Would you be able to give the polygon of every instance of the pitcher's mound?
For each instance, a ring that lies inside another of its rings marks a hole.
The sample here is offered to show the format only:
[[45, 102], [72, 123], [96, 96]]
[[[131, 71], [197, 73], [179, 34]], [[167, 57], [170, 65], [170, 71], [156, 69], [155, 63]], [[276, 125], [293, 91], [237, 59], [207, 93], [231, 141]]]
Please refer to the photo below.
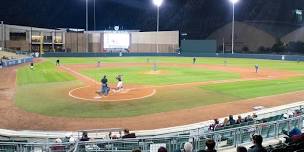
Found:
[[168, 74], [169, 72], [168, 71], [160, 70], [155, 71], [151, 70], [151, 71], [144, 72], [144, 74], [151, 75], [157, 75]]
[[152, 88], [139, 86], [128, 86], [124, 88], [125, 89], [118, 91], [113, 90], [115, 89], [111, 89], [109, 94], [108, 96], [100, 95], [99, 86], [95, 85], [91, 86], [88, 86], [84, 87], [76, 88], [70, 91], [69, 94], [72, 97], [80, 100], [89, 101], [109, 101], [107, 102], [114, 101], [123, 101], [136, 100], [146, 98], [153, 96], [156, 92], [156, 90]]

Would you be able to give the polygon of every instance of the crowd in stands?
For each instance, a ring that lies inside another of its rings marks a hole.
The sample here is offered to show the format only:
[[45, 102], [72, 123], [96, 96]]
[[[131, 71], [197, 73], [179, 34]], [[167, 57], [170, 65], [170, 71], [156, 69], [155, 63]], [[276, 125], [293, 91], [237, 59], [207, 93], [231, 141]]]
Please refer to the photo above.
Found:
[[[286, 141], [282, 143], [265, 147], [263, 145], [263, 136], [256, 134], [251, 136], [252, 146], [248, 148], [242, 146], [238, 146], [235, 151], [238, 152], [293, 152], [293, 151], [300, 152], [304, 152], [304, 135], [300, 129], [295, 126], [291, 130], [287, 131], [283, 130], [279, 130], [286, 136]], [[68, 134], [63, 138], [54, 140], [54, 144], [50, 147], [51, 151], [57, 152], [61, 151], [65, 151], [74, 145], [77, 145], [74, 143], [78, 142], [78, 151], [85, 151], [89, 148], [98, 150], [102, 150], [103, 147], [99, 143], [94, 144], [94, 143], [95, 139], [88, 136], [88, 132], [82, 131], [82, 136], [78, 138], [73, 136], [72, 134]], [[216, 131], [216, 129], [250, 122], [256, 123], [265, 122], [266, 118], [262, 118], [258, 119], [258, 117], [254, 112], [252, 115], [248, 115], [244, 118], [239, 115], [236, 120], [231, 114], [221, 122], [217, 119], [214, 119], [214, 123], [209, 126], [209, 131]], [[174, 152], [217, 152], [216, 148], [217, 143], [212, 139], [207, 139], [213, 137], [207, 137], [205, 141], [205, 149], [195, 149], [193, 145], [194, 143], [188, 142], [184, 143], [180, 149], [175, 149]], [[124, 129], [123, 131], [109, 132], [107, 136], [101, 139], [110, 140], [122, 139], [131, 138], [136, 138], [135, 133], [131, 133], [128, 129]], [[281, 119], [286, 119], [302, 115], [304, 110], [302, 109], [296, 109], [298, 110], [288, 111], [280, 116]], [[166, 147], [160, 147], [157, 152], [167, 152], [168, 150]], [[135, 149], [131, 152], [141, 152], [141, 149]], [[87, 142], [93, 142], [93, 144], [87, 144]]]
[[229, 115], [229, 117], [224, 119], [222, 123], [220, 123], [218, 119], [214, 119], [214, 123], [209, 126], [209, 130], [214, 131], [218, 129], [233, 125], [245, 123], [252, 122], [257, 119], [257, 116], [254, 112], [253, 115], [249, 115], [244, 118], [243, 118], [239, 115], [237, 119], [235, 120], [233, 117], [233, 115]]
[[[242, 125], [248, 125], [256, 123], [264, 123], [270, 121], [265, 118], [263, 119], [259, 119], [256, 113], [251, 114], [253, 115], [248, 115], [245, 117], [243, 119], [241, 115], [240, 115], [236, 118], [238, 119], [234, 119], [233, 115], [229, 115], [228, 117], [224, 118], [223, 122], [221, 122], [216, 118], [213, 123], [209, 126], [209, 130], [212, 131], [214, 131], [222, 129], [229, 127], [234, 127]], [[277, 118], [279, 119], [286, 119], [296, 117], [304, 114], [304, 109], [297, 109], [293, 111], [288, 111]]]

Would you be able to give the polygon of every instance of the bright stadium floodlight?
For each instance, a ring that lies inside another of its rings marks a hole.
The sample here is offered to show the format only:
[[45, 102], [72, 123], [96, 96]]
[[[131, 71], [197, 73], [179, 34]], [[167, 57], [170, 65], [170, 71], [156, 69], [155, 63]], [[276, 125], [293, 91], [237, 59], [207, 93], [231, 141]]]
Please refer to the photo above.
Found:
[[231, 3], [234, 4], [238, 3], [240, 1], [238, 0], [230, 0]]
[[158, 7], [160, 7], [162, 5], [163, 1], [164, 0], [153, 0], [153, 3]]
[[233, 12], [232, 27], [232, 50], [231, 51], [233, 55], [234, 53], [234, 37], [235, 23], [235, 4], [239, 2], [239, 0], [228, 0], [232, 3], [233, 7]]
[[159, 48], [158, 39], [159, 25], [159, 9], [163, 2], [163, 0], [153, 0], [154, 5], [158, 6], [157, 7], [157, 31], [156, 35], [157, 33], [156, 39], [156, 43], [157, 53], [159, 53]]

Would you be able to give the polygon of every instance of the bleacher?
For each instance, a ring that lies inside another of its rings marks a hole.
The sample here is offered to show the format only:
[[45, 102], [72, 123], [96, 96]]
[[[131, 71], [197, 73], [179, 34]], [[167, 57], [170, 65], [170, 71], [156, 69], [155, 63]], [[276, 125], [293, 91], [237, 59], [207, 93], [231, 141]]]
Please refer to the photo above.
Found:
[[[286, 106], [289, 108], [275, 109], [261, 114], [257, 112], [258, 117], [254, 121], [228, 126], [214, 130], [208, 130], [211, 121], [197, 128], [179, 130], [174, 132], [158, 132], [154, 131], [154, 134], [144, 133], [150, 131], [136, 131], [137, 138], [121, 138], [121, 134], [122, 129], [117, 128], [111, 129], [91, 130], [87, 130], [89, 137], [94, 140], [80, 142], [81, 133], [85, 130], [79, 131], [70, 135], [76, 140], [69, 141], [65, 140], [65, 137], [59, 133], [56, 135], [41, 134], [40, 139], [38, 136], [29, 138], [30, 133], [27, 134], [27, 138], [21, 136], [26, 134], [2, 137], [5, 140], [0, 141], [0, 151], [18, 151], [22, 152], [31, 151], [39, 152], [56, 151], [64, 152], [68, 151], [72, 151], [76, 152], [81, 151], [109, 151], [126, 152], [132, 151], [132, 149], [141, 149], [142, 152], [151, 152], [156, 150], [161, 145], [166, 147], [171, 152], [182, 148], [183, 144], [190, 141], [193, 144], [194, 152], [206, 148], [205, 141], [212, 138], [216, 143], [216, 149], [219, 151], [235, 151], [235, 148], [240, 145], [252, 145], [251, 141], [252, 135], [257, 134], [262, 135], [265, 141], [277, 141], [285, 136], [281, 130], [290, 130], [295, 127], [303, 129], [304, 112], [302, 106]], [[301, 146], [303, 143], [295, 143], [295, 145], [291, 143], [286, 143], [267, 147], [269, 150], [276, 151], [283, 148], [288, 149]], [[294, 111], [294, 116], [286, 116], [286, 114], [290, 113]], [[62, 139], [62, 142], [56, 142], [58, 138]], [[109, 131], [113, 134], [109, 135]]]
[[32, 62], [33, 58], [30, 54], [24, 51], [19, 51], [7, 49], [4, 49], [0, 50], [0, 63], [1, 68], [19, 64], [28, 62]]

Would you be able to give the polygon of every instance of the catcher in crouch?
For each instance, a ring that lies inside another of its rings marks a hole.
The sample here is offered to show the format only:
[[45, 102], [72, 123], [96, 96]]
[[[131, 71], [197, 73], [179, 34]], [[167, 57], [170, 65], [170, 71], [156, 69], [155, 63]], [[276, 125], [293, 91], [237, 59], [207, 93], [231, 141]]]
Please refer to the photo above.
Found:
[[123, 90], [123, 86], [122, 75], [118, 75], [116, 78], [116, 79], [118, 82], [115, 90], [118, 91], [118, 92]]

